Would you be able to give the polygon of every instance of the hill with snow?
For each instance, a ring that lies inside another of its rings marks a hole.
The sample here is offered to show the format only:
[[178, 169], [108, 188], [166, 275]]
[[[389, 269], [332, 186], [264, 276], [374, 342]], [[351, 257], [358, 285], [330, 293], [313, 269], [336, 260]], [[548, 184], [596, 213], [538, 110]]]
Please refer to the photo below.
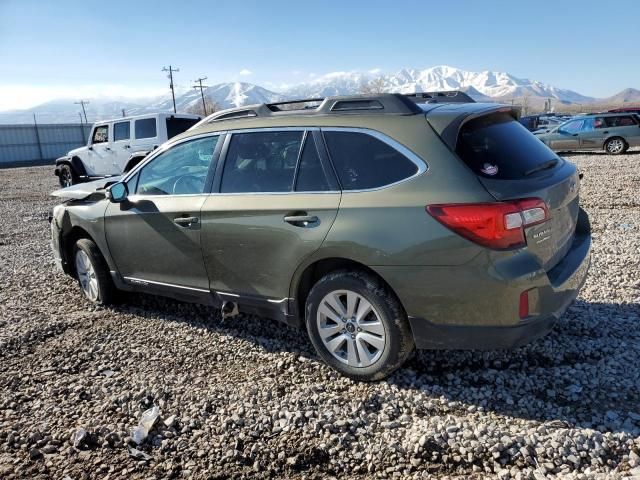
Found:
[[[208, 87], [204, 93], [220, 108], [229, 108], [258, 103], [268, 103], [290, 99], [317, 98], [332, 95], [348, 95], [362, 92], [365, 86], [375, 84], [375, 91], [407, 93], [428, 91], [463, 90], [477, 101], [509, 102], [527, 97], [531, 103], [542, 102], [548, 98], [566, 104], [582, 104], [609, 101], [619, 103], [640, 101], [640, 90], [628, 89], [606, 99], [595, 99], [567, 89], [561, 89], [541, 82], [520, 78], [505, 72], [484, 71], [474, 72], [447, 66], [437, 66], [421, 70], [406, 68], [391, 74], [352, 72], [336, 72], [317, 77], [311, 81], [290, 86], [279, 92], [275, 92], [254, 84], [243, 82], [222, 83]], [[137, 115], [154, 112], [170, 112], [173, 108], [171, 94], [160, 97], [131, 99], [119, 98], [93, 98], [87, 106], [87, 114], [90, 122], [102, 119], [121, 117], [123, 108], [127, 115]], [[55, 100], [27, 110], [0, 112], [0, 123], [31, 123], [35, 112], [40, 123], [77, 123], [79, 110], [72, 100]], [[176, 104], [178, 112], [184, 112], [201, 102], [200, 91], [193, 89], [176, 93]]]

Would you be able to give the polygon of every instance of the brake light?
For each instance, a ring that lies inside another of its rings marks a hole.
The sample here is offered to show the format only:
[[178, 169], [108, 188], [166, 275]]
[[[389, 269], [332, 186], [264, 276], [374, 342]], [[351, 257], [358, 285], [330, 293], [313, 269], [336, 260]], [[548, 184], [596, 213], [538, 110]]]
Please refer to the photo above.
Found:
[[524, 228], [537, 224], [545, 222], [549, 217], [547, 206], [543, 200], [536, 198], [523, 199], [503, 202], [467, 204], [448, 204], [430, 205], [426, 207], [426, 211], [438, 221], [458, 234], [478, 244], [494, 249], [501, 250], [521, 247], [526, 245]]

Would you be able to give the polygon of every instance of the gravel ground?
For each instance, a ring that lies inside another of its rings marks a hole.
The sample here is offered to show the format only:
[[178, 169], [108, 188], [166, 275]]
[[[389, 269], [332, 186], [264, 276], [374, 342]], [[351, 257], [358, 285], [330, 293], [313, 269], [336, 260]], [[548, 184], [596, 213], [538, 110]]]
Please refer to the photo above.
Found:
[[[84, 301], [74, 281], [55, 271], [49, 249], [48, 210], [55, 202], [48, 194], [56, 186], [51, 167], [0, 170], [0, 478], [227, 478], [231, 477], [356, 478], [622, 478], [640, 474], [640, 209], [640, 156], [639, 152], [617, 157], [595, 154], [570, 156], [583, 172], [582, 201], [591, 216], [594, 233], [593, 266], [583, 293], [549, 336], [521, 349], [492, 352], [420, 352], [387, 381], [363, 385], [341, 377], [320, 362], [304, 334], [271, 320], [245, 316], [222, 322], [216, 311], [145, 295], [129, 295], [120, 306], [98, 309]], [[155, 405], [161, 410], [160, 418], [137, 453], [127, 441], [144, 411]]]

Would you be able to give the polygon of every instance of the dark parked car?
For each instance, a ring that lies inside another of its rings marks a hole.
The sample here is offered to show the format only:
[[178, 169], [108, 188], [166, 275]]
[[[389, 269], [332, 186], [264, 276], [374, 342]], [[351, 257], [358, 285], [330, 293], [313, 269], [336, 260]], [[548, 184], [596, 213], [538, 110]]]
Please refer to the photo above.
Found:
[[223, 317], [241, 312], [262, 314], [305, 329], [318, 353], [327, 363], [344, 374], [362, 380], [381, 379], [402, 365], [414, 348], [487, 349], [516, 347], [547, 333], [579, 293], [589, 266], [591, 237], [587, 215], [579, 206], [579, 179], [575, 166], [559, 157], [518, 123], [518, 111], [504, 105], [458, 102], [465, 97], [387, 94], [374, 96], [328, 97], [314, 108], [292, 109], [290, 104], [263, 104], [215, 113], [193, 129], [164, 144], [118, 181], [112, 179], [70, 187], [54, 193], [72, 200], [53, 208], [51, 228], [56, 263], [76, 279], [90, 302], [110, 303], [117, 289], [154, 293], [221, 308]]

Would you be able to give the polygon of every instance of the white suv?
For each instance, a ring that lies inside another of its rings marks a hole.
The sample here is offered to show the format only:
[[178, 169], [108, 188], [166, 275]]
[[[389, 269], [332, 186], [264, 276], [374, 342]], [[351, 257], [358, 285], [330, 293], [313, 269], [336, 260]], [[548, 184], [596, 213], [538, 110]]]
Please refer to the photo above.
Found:
[[194, 115], [160, 113], [141, 116], [127, 117], [94, 123], [87, 145], [73, 150], [66, 155], [56, 160], [55, 175], [59, 176], [60, 186], [65, 187], [82, 182], [121, 174], [130, 170], [150, 152], [169, 139], [185, 131], [198, 122], [201, 117]]

